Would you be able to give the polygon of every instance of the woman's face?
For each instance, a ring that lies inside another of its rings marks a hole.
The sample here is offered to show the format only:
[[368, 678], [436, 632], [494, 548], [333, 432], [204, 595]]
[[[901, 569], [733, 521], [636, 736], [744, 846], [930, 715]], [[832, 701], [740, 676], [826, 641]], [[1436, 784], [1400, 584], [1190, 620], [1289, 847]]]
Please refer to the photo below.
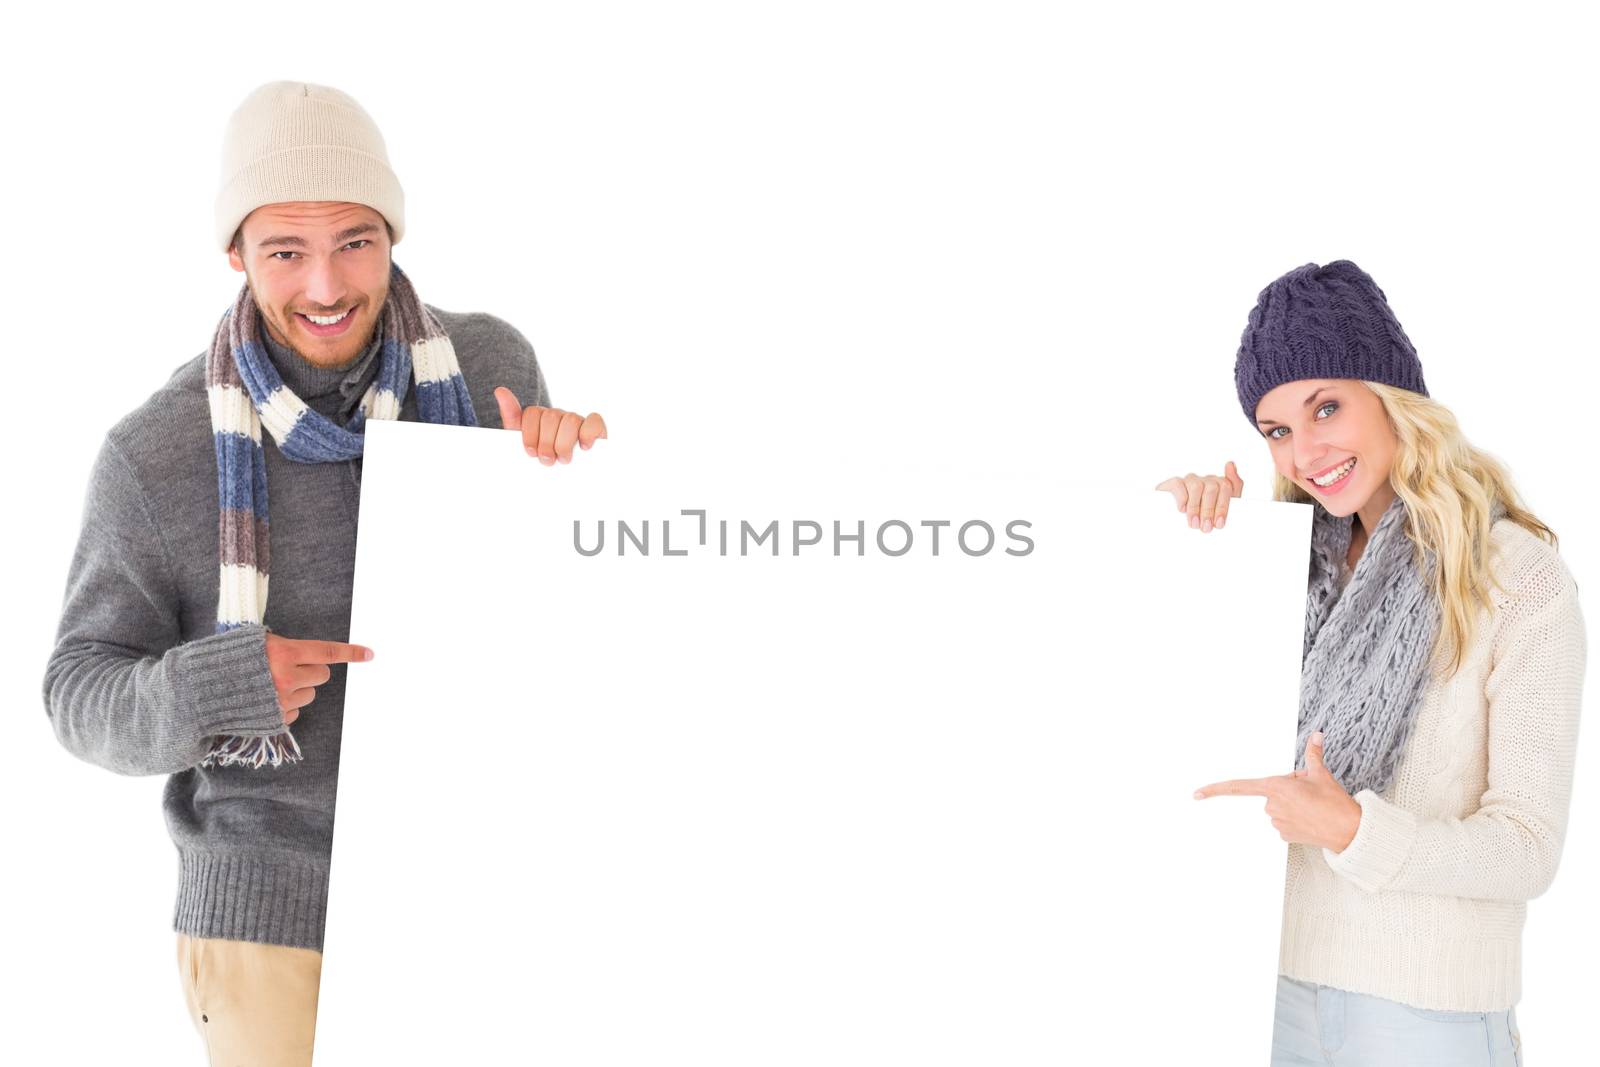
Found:
[[[1356, 379], [1312, 379], [1281, 384], [1262, 397], [1255, 412], [1258, 428], [1265, 437], [1278, 474], [1295, 482], [1334, 515], [1343, 516], [1362, 510], [1364, 527], [1370, 529], [1394, 495], [1388, 478], [1398, 442], [1378, 396]], [[1317, 484], [1341, 476], [1330, 484]]]

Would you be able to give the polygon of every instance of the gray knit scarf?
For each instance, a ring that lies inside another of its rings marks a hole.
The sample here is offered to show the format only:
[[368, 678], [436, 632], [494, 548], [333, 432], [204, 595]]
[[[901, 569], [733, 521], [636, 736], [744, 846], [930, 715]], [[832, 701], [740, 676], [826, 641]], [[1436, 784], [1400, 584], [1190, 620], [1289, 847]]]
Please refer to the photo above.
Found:
[[1436, 561], [1431, 551], [1425, 554], [1426, 574], [1413, 561], [1413, 542], [1406, 532], [1407, 508], [1397, 495], [1371, 534], [1343, 591], [1338, 583], [1351, 541], [1353, 516], [1337, 517], [1315, 504], [1306, 615], [1300, 708], [1295, 767], [1303, 767], [1305, 748], [1313, 731], [1324, 732], [1324, 760], [1330, 772], [1352, 796], [1366, 788], [1381, 793], [1391, 784], [1399, 757], [1414, 724], [1441, 618], [1440, 607], [1427, 582]]

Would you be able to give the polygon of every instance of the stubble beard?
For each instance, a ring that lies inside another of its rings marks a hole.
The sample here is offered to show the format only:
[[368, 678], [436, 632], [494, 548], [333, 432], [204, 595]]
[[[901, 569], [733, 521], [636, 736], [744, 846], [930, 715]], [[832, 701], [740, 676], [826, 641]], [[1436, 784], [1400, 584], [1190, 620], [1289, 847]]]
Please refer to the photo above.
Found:
[[382, 306], [388, 300], [386, 290], [379, 305], [379, 313], [374, 319], [366, 335], [348, 357], [336, 363], [328, 364], [306, 352], [295, 343], [292, 325], [275, 323], [265, 309], [272, 306], [263, 301], [247, 271], [247, 283], [250, 287], [264, 326], [276, 342], [296, 353], [300, 358], [313, 365], [327, 369], [338, 369], [349, 365], [359, 358], [375, 336], [382, 317]]

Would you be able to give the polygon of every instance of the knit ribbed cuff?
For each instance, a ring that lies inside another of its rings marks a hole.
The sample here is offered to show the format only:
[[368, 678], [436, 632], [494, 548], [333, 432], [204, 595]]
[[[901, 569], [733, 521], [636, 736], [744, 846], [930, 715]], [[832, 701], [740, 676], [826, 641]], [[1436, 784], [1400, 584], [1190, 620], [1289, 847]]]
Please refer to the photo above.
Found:
[[273, 855], [225, 851], [212, 852], [179, 848], [179, 882], [173, 929], [193, 937], [220, 938], [322, 950], [327, 900], [328, 867], [282, 854]]
[[1417, 817], [1411, 812], [1385, 801], [1370, 789], [1363, 789], [1353, 798], [1360, 804], [1363, 813], [1355, 836], [1343, 852], [1337, 853], [1325, 848], [1322, 853], [1333, 870], [1367, 892], [1375, 892], [1387, 885], [1397, 874], [1409, 854], [1416, 835]]
[[266, 655], [266, 627], [258, 625], [246, 625], [185, 643], [171, 651], [182, 706], [195, 716], [200, 737], [273, 735], [284, 729], [283, 715]]

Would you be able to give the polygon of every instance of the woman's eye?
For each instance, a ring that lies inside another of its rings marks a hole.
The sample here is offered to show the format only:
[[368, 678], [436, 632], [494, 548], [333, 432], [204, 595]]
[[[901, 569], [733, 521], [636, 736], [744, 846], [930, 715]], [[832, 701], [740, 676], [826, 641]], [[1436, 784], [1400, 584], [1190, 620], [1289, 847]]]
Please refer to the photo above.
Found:
[[[1281, 426], [1276, 426], [1264, 433], [1263, 436], [1270, 441], [1280, 439], [1278, 431], [1288, 428]], [[1316, 409], [1316, 414], [1319, 414], [1325, 410], [1331, 408], [1336, 411], [1338, 408], [1338, 402], [1334, 401], [1326, 401]]]

